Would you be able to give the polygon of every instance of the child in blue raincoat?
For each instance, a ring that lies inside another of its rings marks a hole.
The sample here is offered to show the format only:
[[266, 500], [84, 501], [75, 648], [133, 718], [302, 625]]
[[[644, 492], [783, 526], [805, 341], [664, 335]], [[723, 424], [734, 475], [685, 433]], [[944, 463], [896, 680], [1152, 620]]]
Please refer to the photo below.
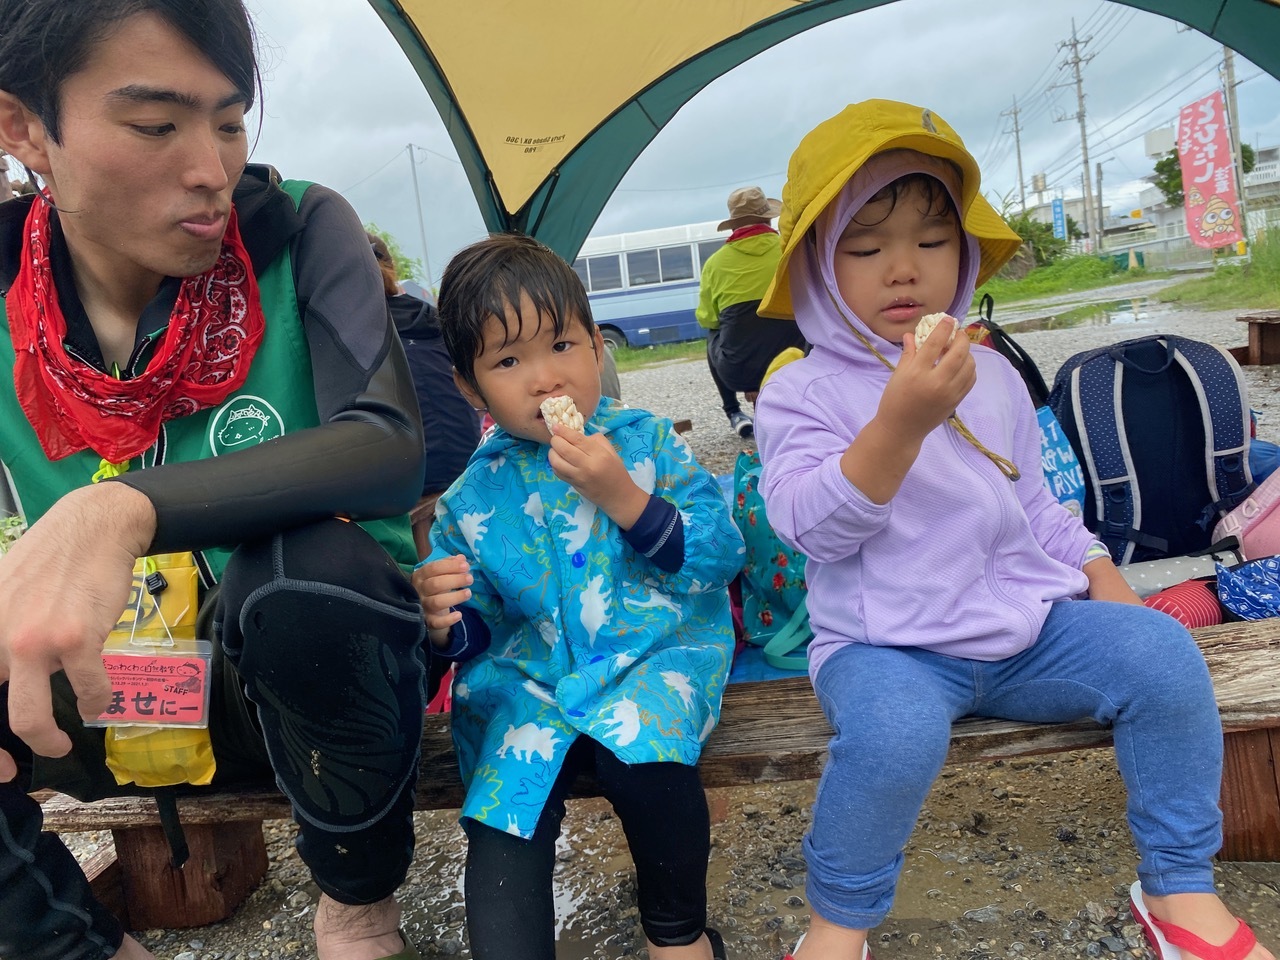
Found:
[[[706, 925], [707, 806], [695, 764], [718, 715], [734, 644], [726, 585], [742, 567], [743, 544], [715, 478], [701, 467], [671, 422], [600, 396], [603, 345], [580, 280], [557, 254], [526, 236], [496, 235], [459, 252], [444, 273], [439, 304], [442, 331], [462, 394], [496, 422], [438, 507], [430, 558], [414, 575], [436, 654], [461, 662], [454, 685], [453, 733], [467, 795], [461, 812], [468, 841], [465, 894], [471, 954], [479, 960], [554, 960], [552, 870], [566, 793], [579, 769], [589, 767], [621, 819], [636, 866], [640, 917], [652, 959], [723, 957], [721, 938]], [[569, 397], [586, 420], [584, 432], [547, 424], [543, 401]]]

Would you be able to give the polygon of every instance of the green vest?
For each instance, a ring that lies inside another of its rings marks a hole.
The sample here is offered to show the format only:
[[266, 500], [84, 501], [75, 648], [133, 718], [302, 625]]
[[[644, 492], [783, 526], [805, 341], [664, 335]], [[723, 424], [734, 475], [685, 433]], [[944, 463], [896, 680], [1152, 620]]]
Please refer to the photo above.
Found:
[[[279, 436], [320, 425], [314, 395], [310, 354], [298, 308], [289, 249], [287, 244], [257, 279], [265, 318], [265, 331], [244, 384], [220, 405], [164, 423], [158, 443], [129, 464], [132, 470], [164, 463], [188, 462], [231, 453]], [[102, 459], [89, 449], [57, 461], [49, 461], [17, 400], [12, 373], [15, 356], [4, 305], [0, 300], [0, 368], [9, 374], [0, 378], [0, 456], [13, 481], [21, 510], [32, 525], [59, 499], [72, 489], [89, 484]], [[417, 559], [407, 516], [360, 523], [407, 571]], [[215, 578], [220, 578], [234, 544], [204, 550], [204, 556]], [[286, 180], [280, 184], [297, 205], [310, 182]]]

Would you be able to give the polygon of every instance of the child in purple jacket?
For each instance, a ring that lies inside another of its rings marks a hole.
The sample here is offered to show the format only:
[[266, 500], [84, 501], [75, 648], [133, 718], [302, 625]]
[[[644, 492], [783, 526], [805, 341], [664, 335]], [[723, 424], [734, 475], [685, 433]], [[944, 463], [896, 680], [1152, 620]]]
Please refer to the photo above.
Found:
[[1113, 728], [1118, 764], [1127, 787], [1129, 823], [1141, 858], [1131, 892], [1134, 909], [1161, 960], [1274, 960], [1215, 895], [1211, 858], [1221, 845], [1221, 728], [1207, 668], [1189, 633], [1173, 619], [1142, 606], [1098, 541], [1044, 488], [1038, 423], [1023, 381], [1002, 355], [970, 342], [949, 318], [917, 343], [916, 323], [934, 312], [964, 319], [975, 289], [1015, 253], [1021, 242], [978, 192], [979, 170], [957, 134], [929, 110], [891, 101], [868, 101], [850, 106], [806, 136], [791, 159], [780, 221], [784, 255], [759, 313], [796, 322], [814, 350], [775, 374], [758, 398], [756, 427], [764, 468], [761, 489], [777, 534], [808, 556], [811, 682], [835, 733], [805, 843], [812, 922], [795, 960], [852, 960], [867, 956], [866, 937], [890, 909], [907, 839], [948, 750], [951, 722], [972, 714], [1044, 723], [1092, 718]]

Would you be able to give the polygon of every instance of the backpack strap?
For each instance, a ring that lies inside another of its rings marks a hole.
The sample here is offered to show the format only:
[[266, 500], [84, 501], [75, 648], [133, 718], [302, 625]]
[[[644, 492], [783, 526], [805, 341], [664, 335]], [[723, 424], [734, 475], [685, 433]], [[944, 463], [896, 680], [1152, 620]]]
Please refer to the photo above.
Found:
[[[1200, 519], [1200, 526], [1206, 529], [1245, 499], [1257, 486], [1253, 480], [1248, 458], [1250, 414], [1247, 399], [1247, 388], [1238, 365], [1225, 350], [1212, 344], [1170, 335], [1167, 339], [1173, 349], [1176, 362], [1181, 366], [1191, 383], [1200, 408], [1206, 439], [1206, 478], [1212, 499]], [[1234, 386], [1234, 390], [1221, 388], [1225, 385]]]
[[1141, 533], [1142, 501], [1124, 423], [1120, 415], [1124, 366], [1111, 351], [1099, 351], [1071, 370], [1071, 403], [1086, 467], [1085, 473], [1091, 480], [1097, 525], [1095, 533], [1119, 566], [1131, 561], [1136, 546], [1140, 545], [1163, 551], [1167, 550], [1167, 541]]
[[797, 654], [793, 652], [802, 647], [814, 636], [809, 620], [806, 601], [802, 600], [786, 625], [767, 641], [763, 649], [764, 660], [772, 667], [782, 670], [808, 670], [807, 652], [802, 650]]

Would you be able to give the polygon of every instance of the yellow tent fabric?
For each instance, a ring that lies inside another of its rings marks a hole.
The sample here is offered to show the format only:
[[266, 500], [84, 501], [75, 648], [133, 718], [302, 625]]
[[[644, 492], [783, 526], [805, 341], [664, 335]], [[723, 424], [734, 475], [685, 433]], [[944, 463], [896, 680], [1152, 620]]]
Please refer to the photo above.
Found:
[[[528, 232], [571, 260], [626, 170], [667, 121], [707, 83], [770, 46], [827, 21], [882, 5], [894, 0], [738, 0], [715, 2], [668, 0], [369, 0], [411, 61], [447, 126], [489, 229]], [[1280, 76], [1280, 4], [1275, 0], [1125, 0], [1122, 4], [1181, 21], [1235, 49], [1273, 75]], [[985, 83], [979, 70], [974, 84]]]
[[[641, 4], [594, 0], [484, 0], [474, 3], [433, 0], [403, 0], [403, 12], [416, 24], [426, 25], [433, 52], [458, 102], [463, 105], [478, 147], [485, 157], [508, 211], [516, 211], [529, 200], [540, 184], [603, 119], [672, 69], [761, 21], [795, 5], [787, 0], [745, 0], [731, 4], [662, 0]], [[645, 25], [636, 32], [637, 19]]]

